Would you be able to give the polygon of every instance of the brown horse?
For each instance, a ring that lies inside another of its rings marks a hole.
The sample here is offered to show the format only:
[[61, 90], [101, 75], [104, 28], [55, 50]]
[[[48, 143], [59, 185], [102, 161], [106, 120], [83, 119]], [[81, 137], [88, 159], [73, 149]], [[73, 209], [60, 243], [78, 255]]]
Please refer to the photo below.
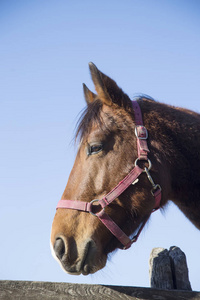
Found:
[[[52, 227], [51, 238], [52, 251], [64, 270], [71, 274], [85, 274], [94, 273], [105, 266], [108, 254], [117, 248], [128, 248], [137, 238], [142, 228], [154, 209], [164, 206], [170, 198], [199, 230], [200, 228], [200, 119], [200, 115], [191, 111], [159, 103], [147, 97], [139, 97], [134, 105], [127, 95], [121, 90], [113, 80], [99, 71], [94, 64], [90, 63], [90, 70], [97, 94], [92, 93], [84, 84], [84, 91], [87, 107], [79, 123], [77, 134], [80, 138], [80, 142], [75, 162], [61, 200], [58, 205]], [[139, 233], [132, 239], [128, 238], [139, 228]]]

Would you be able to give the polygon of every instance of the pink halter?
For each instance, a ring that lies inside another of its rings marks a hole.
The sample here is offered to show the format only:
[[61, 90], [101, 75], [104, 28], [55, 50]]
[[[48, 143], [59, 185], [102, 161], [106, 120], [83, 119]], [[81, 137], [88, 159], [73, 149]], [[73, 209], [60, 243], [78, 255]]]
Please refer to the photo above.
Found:
[[[155, 184], [149, 172], [151, 168], [151, 162], [148, 158], [149, 148], [148, 150], [147, 142], [148, 134], [147, 129], [143, 126], [143, 122], [140, 107], [137, 101], [132, 101], [132, 103], [135, 115], [135, 132], [137, 139], [138, 158], [136, 159], [134, 168], [130, 172], [124, 179], [105, 196], [101, 199], [95, 199], [90, 202], [86, 202], [74, 200], [69, 200], [61, 199], [58, 203], [57, 208], [72, 209], [88, 212], [97, 217], [119, 241], [123, 244], [124, 248], [122, 249], [128, 249], [132, 243], [136, 242], [142, 230], [145, 225], [151, 214], [144, 220], [136, 235], [131, 239], [122, 231], [119, 227], [108, 215], [105, 211], [105, 207], [111, 203], [127, 189], [131, 184], [135, 184], [138, 180], [137, 180], [141, 173], [145, 172], [148, 178], [152, 185], [152, 189], [151, 192], [155, 200], [155, 204], [153, 209], [151, 213], [155, 211], [160, 208], [161, 194], [161, 188], [159, 184]], [[142, 169], [138, 166], [138, 161], [142, 160], [147, 161], [149, 164], [148, 168]], [[93, 212], [93, 202], [98, 202], [102, 209], [96, 213]]]

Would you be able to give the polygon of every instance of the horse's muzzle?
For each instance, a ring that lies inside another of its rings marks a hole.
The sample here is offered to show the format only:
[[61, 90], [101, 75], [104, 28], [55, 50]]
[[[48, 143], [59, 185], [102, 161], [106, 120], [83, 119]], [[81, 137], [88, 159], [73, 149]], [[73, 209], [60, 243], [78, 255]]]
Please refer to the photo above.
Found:
[[99, 268], [96, 266], [95, 268], [95, 259], [97, 251], [97, 248], [95, 242], [91, 239], [87, 240], [84, 244], [79, 247], [78, 248], [76, 242], [72, 239], [67, 241], [62, 237], [58, 237], [55, 242], [53, 247], [54, 253], [62, 268], [68, 273], [74, 275], [81, 275], [79, 274], [87, 275], [96, 272]]

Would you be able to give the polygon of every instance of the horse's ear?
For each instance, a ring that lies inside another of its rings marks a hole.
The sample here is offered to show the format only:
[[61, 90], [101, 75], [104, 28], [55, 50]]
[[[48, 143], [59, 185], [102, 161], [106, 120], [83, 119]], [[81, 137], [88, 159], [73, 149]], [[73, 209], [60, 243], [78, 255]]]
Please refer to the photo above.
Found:
[[112, 105], [112, 103], [114, 103], [120, 106], [122, 106], [126, 108], [131, 106], [131, 101], [127, 95], [123, 92], [121, 88], [119, 88], [115, 81], [98, 70], [96, 66], [92, 63], [90, 61], [89, 66], [90, 70], [93, 82], [94, 82], [95, 88], [99, 97], [104, 103], [108, 105]]
[[110, 105], [112, 104], [112, 102], [109, 94], [106, 87], [105, 82], [104, 84], [105, 75], [99, 71], [95, 65], [91, 62], [90, 61], [89, 66], [93, 82], [95, 86], [96, 91], [99, 97], [105, 104]]
[[88, 104], [93, 102], [97, 96], [97, 95], [90, 91], [84, 83], [83, 84], [84, 96], [87, 103]]

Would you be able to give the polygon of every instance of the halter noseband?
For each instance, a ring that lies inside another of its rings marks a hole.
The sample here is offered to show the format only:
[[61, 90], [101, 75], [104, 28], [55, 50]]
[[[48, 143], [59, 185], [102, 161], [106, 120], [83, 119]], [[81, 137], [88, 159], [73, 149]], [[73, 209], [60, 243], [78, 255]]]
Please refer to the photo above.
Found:
[[[155, 211], [160, 208], [161, 194], [161, 188], [159, 184], [155, 184], [149, 172], [151, 168], [151, 162], [148, 158], [149, 149], [147, 143], [148, 133], [146, 128], [144, 127], [140, 107], [137, 101], [132, 101], [132, 103], [135, 115], [135, 132], [137, 140], [138, 158], [136, 159], [134, 168], [130, 172], [122, 181], [105, 196], [101, 199], [95, 199], [90, 202], [86, 202], [75, 200], [68, 200], [62, 199], [59, 201], [56, 209], [61, 208], [78, 210], [88, 212], [93, 215], [99, 218], [99, 219], [108, 229], [123, 245], [123, 249], [128, 249], [132, 243], [136, 242], [140, 234], [151, 214], [144, 220], [136, 235], [131, 239], [122, 231], [119, 227], [108, 215], [105, 211], [105, 207], [111, 203], [127, 189], [130, 185], [138, 182], [138, 178], [141, 173], [145, 172], [152, 186], [151, 192], [155, 200], [155, 204], [153, 209], [151, 213]], [[148, 168], [141, 169], [138, 165], [138, 163], [140, 160], [149, 162]], [[94, 214], [94, 202], [98, 202], [102, 209], [98, 212]]]

